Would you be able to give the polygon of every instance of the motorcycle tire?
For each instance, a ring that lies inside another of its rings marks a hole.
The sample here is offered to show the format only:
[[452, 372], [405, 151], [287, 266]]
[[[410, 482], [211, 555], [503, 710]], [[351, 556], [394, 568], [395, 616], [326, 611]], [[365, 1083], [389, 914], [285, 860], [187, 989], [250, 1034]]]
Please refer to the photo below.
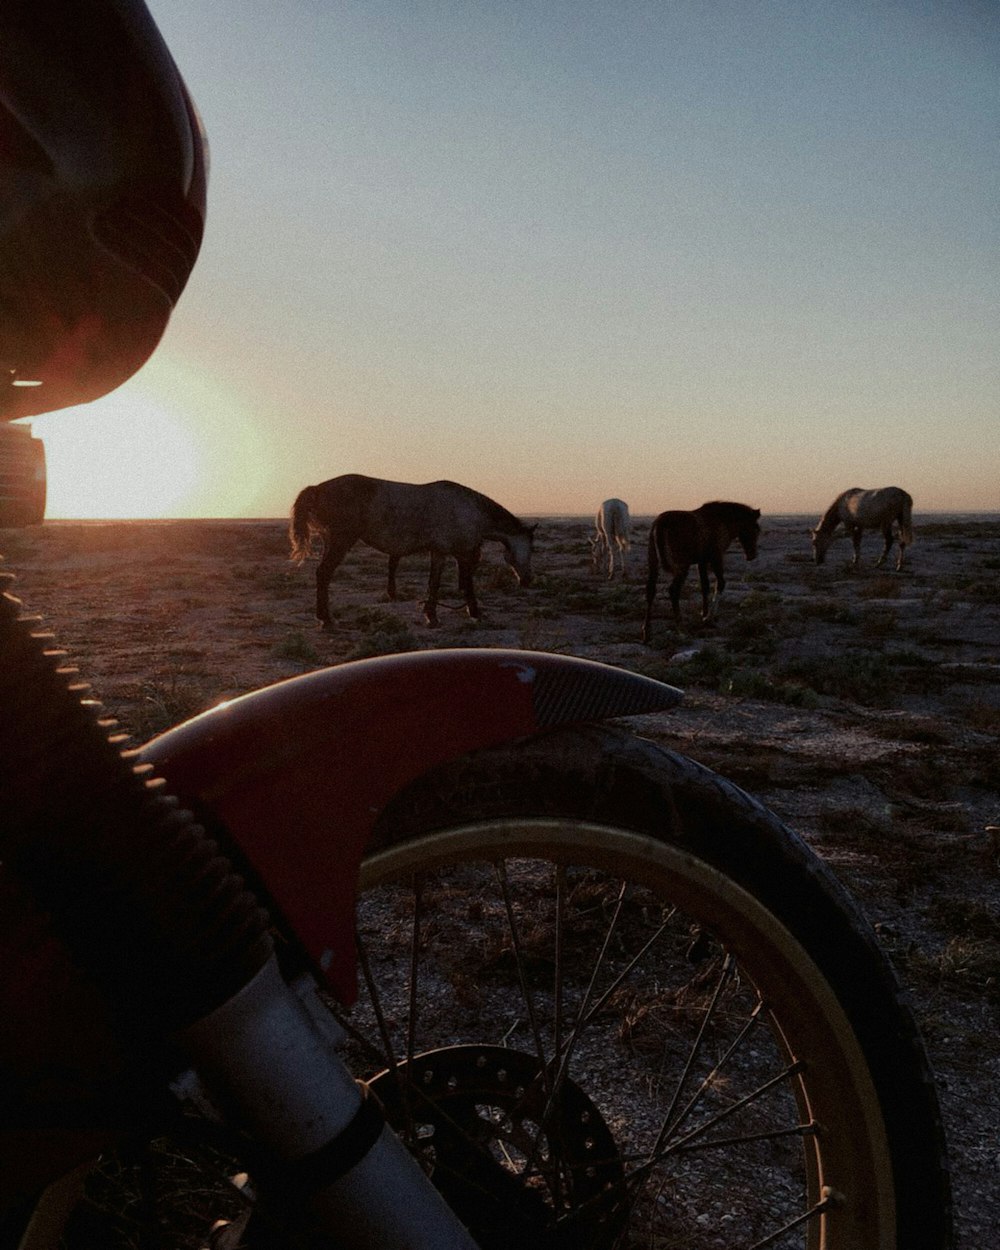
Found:
[[418, 780], [382, 813], [362, 871], [357, 935], [363, 990], [344, 1019], [348, 1058], [483, 1247], [635, 1247], [941, 1250], [951, 1244], [949, 1187], [940, 1117], [925, 1051], [896, 977], [863, 915], [820, 858], [762, 804], [700, 765], [615, 727], [571, 728], [462, 758]]

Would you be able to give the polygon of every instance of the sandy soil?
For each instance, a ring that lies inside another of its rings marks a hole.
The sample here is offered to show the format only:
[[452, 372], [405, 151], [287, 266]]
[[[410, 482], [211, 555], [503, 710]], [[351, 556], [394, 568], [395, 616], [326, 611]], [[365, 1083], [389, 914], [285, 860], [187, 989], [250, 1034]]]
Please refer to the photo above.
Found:
[[0, 533], [0, 542], [26, 608], [54, 632], [108, 708], [139, 741], [226, 697], [323, 665], [386, 651], [443, 646], [508, 646], [575, 653], [648, 673], [685, 688], [686, 701], [670, 715], [636, 718], [635, 729], [705, 762], [759, 796], [812, 843], [856, 894], [911, 993], [939, 1079], [951, 1150], [960, 1248], [976, 1250], [1000, 1240], [1000, 1029], [1000, 844], [986, 826], [1000, 824], [997, 739], [1000, 728], [1000, 517], [917, 516], [917, 539], [900, 574], [872, 566], [881, 540], [868, 536], [860, 570], [849, 569], [849, 543], [836, 543], [822, 568], [812, 564], [805, 517], [765, 518], [758, 561], [747, 566], [737, 548], [726, 559], [730, 582], [713, 626], [698, 625], [696, 575], [685, 588], [683, 633], [669, 621], [665, 587], [661, 587], [651, 647], [640, 644], [648, 518], [633, 523], [632, 579], [607, 581], [589, 567], [588, 519], [542, 517], [536, 545], [534, 586], [519, 590], [496, 549], [488, 546], [476, 580], [484, 617], [473, 623], [459, 609], [453, 570], [447, 575], [439, 630], [425, 628], [419, 608], [427, 575], [424, 556], [402, 562], [400, 602], [385, 602], [386, 557], [360, 547], [350, 554], [332, 584], [333, 629], [321, 633], [313, 622], [313, 565], [291, 566], [283, 521], [49, 523], [40, 529]]

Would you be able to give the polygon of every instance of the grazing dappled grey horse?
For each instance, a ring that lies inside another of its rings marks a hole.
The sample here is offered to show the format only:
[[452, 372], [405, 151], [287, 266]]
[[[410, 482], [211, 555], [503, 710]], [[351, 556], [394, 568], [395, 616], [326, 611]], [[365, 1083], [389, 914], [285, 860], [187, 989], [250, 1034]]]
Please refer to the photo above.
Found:
[[615, 548], [619, 553], [623, 579], [628, 577], [627, 563], [630, 544], [630, 519], [628, 505], [619, 498], [609, 498], [602, 503], [596, 514], [595, 535], [590, 538], [593, 568], [598, 571], [606, 560], [608, 579], [613, 578], [615, 567]]
[[460, 586], [470, 617], [480, 616], [472, 580], [484, 540], [498, 541], [505, 548], [505, 558], [522, 586], [530, 585], [532, 544], [535, 526], [526, 525], [500, 505], [479, 492], [447, 480], [418, 485], [348, 474], [302, 489], [293, 505], [290, 527], [293, 560], [300, 564], [310, 552], [312, 535], [318, 534], [324, 544], [316, 575], [316, 616], [324, 627], [330, 624], [328, 593], [331, 576], [352, 547], [360, 540], [389, 556], [389, 595], [395, 599], [395, 570], [400, 556], [429, 550], [431, 561], [427, 598], [423, 606], [428, 625], [437, 625], [436, 605], [443, 566], [448, 555], [457, 559]]
[[642, 642], [649, 643], [652, 609], [660, 566], [672, 576], [669, 591], [675, 624], [680, 624], [680, 592], [692, 564], [697, 562], [702, 595], [702, 621], [707, 622], [712, 616], [709, 601], [709, 568], [715, 575], [716, 587], [712, 602], [714, 608], [725, 587], [723, 564], [724, 553], [735, 539], [739, 540], [748, 562], [756, 558], [761, 511], [740, 503], [713, 500], [692, 511], [666, 511], [656, 517], [650, 530], [646, 595], [646, 612], [642, 632]]
[[902, 569], [906, 546], [913, 543], [912, 518], [912, 498], [904, 489], [893, 486], [874, 489], [850, 488], [837, 496], [811, 534], [815, 563], [822, 563], [835, 532], [841, 523], [851, 538], [854, 549], [853, 567], [859, 564], [862, 533], [866, 529], [881, 529], [884, 540], [884, 550], [875, 565], [880, 566], [887, 557], [893, 542], [893, 524], [898, 521], [898, 541], [899, 547], [896, 570]]

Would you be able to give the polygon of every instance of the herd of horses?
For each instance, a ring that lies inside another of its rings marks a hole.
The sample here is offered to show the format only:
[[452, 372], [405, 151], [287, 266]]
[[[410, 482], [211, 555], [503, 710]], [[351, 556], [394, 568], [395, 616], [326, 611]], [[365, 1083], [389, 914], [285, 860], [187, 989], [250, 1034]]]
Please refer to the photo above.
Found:
[[[445, 560], [454, 557], [468, 615], [475, 619], [481, 616], [474, 588], [474, 573], [485, 541], [498, 542], [520, 585], [530, 586], [534, 529], [484, 494], [448, 480], [416, 485], [349, 473], [300, 490], [292, 508], [290, 531], [293, 561], [303, 563], [318, 536], [322, 547], [316, 574], [316, 617], [322, 626], [330, 627], [329, 586], [335, 570], [359, 540], [388, 556], [388, 597], [396, 599], [395, 574], [400, 558], [411, 554], [430, 553], [430, 575], [423, 609], [427, 625], [437, 626], [438, 593]], [[668, 510], [657, 515], [650, 529], [643, 642], [649, 643], [653, 603], [661, 570], [670, 577], [668, 591], [675, 623], [680, 625], [680, 593], [693, 564], [698, 568], [702, 600], [701, 620], [710, 622], [725, 587], [723, 556], [736, 541], [749, 562], [756, 558], [761, 510], [738, 502], [711, 501], [692, 511]], [[854, 566], [858, 565], [863, 531], [881, 529], [885, 546], [876, 564], [885, 562], [895, 538], [898, 543], [897, 571], [902, 567], [906, 547], [912, 543], [912, 498], [898, 486], [867, 490], [855, 487], [839, 493], [811, 533], [815, 563], [822, 563], [836, 531], [843, 526], [854, 547]], [[626, 502], [610, 497], [598, 509], [590, 542], [593, 566], [613, 578], [617, 563], [627, 578], [631, 520]], [[710, 572], [716, 582], [710, 597]]]

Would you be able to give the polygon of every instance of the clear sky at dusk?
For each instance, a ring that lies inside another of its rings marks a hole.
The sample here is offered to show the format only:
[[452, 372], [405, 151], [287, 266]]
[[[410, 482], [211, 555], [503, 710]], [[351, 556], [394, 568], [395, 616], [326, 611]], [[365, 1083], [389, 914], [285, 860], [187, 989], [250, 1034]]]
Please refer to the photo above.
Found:
[[417, 482], [447, 476], [484, 491], [522, 515], [589, 512], [607, 495], [621, 495], [638, 515], [732, 497], [773, 512], [821, 512], [841, 488], [896, 483], [911, 490], [918, 510], [1000, 509], [1000, 6], [986, 0], [779, 1], [689, 0], [422, 3], [418, 0], [150, 0], [150, 6], [201, 110], [211, 145], [209, 221], [201, 258], [159, 351], [140, 374], [105, 401], [35, 421], [50, 453], [50, 515], [283, 516], [300, 486], [351, 471]]

